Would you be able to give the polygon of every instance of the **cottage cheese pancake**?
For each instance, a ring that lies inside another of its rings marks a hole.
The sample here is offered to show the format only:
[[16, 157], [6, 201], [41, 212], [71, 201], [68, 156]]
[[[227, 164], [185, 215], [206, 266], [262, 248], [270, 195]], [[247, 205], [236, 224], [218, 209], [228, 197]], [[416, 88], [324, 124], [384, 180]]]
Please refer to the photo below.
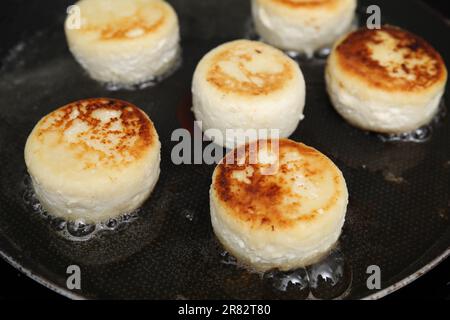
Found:
[[[348, 198], [348, 193], [343, 175], [333, 162], [317, 150], [300, 143], [285, 139], [253, 142], [230, 152], [215, 169], [210, 192], [210, 208], [212, 224], [216, 235], [225, 248], [233, 254], [240, 261], [260, 271], [276, 268], [286, 270], [308, 265], [317, 261], [333, 247], [339, 237], [344, 222]], [[277, 169], [268, 173], [268, 168], [273, 166]]]
[[161, 76], [171, 69], [176, 62], [179, 51], [179, 29], [177, 15], [169, 4], [161, 0], [81, 0], [75, 4], [80, 8], [81, 24], [80, 28], [73, 28], [71, 16], [66, 19], [65, 30], [69, 48], [77, 60], [95, 80], [118, 85], [132, 85], [141, 83]]
[[30, 134], [25, 147], [25, 160], [37, 196], [43, 206], [50, 214], [69, 220], [82, 219], [87, 222], [99, 222], [136, 209], [148, 198], [159, 177], [160, 145], [157, 133], [151, 121], [145, 113], [134, 105], [123, 101], [105, 98], [96, 98], [77, 101], [60, 108], [41, 119]]
[[357, 2], [356, 0], [252, 0], [252, 9], [255, 26], [257, 31], [266, 42], [284, 50], [291, 50], [304, 53], [310, 56], [317, 50], [333, 44], [339, 37], [348, 32], [352, 24], [355, 13]]
[[326, 80], [329, 94], [336, 109], [347, 121], [356, 126], [366, 130], [388, 133], [398, 133], [411, 131], [428, 123], [437, 112], [439, 103], [444, 92], [447, 79], [447, 72], [445, 64], [438, 52], [420, 37], [393, 26], [384, 26], [379, 30], [362, 29], [348, 35], [339, 41], [329, 58], [326, 71]]
[[193, 111], [197, 120], [202, 121], [203, 129], [218, 129], [224, 138], [216, 138], [215, 143], [232, 148], [237, 144], [245, 142], [241, 137], [234, 138], [226, 135], [226, 129], [279, 129], [281, 137], [288, 137], [296, 128], [299, 122], [303, 117], [303, 111], [305, 100], [305, 84], [301, 70], [295, 62], [280, 51], [260, 42], [244, 40], [236, 40], [222, 45], [211, 51], [201, 60], [196, 69], [193, 79], [192, 91], [193, 95]]

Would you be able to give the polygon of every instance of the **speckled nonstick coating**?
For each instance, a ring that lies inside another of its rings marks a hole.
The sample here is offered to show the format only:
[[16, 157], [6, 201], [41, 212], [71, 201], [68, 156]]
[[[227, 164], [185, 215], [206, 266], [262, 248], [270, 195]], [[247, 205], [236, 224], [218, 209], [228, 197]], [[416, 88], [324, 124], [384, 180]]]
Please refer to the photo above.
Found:
[[[72, 298], [147, 298], [151, 299], [202, 298], [237, 298], [250, 299], [273, 298], [306, 298], [305, 292], [274, 292], [260, 276], [222, 262], [222, 251], [213, 234], [209, 216], [209, 188], [214, 165], [173, 165], [170, 156], [174, 144], [170, 139], [173, 129], [192, 126], [192, 115], [189, 110], [191, 78], [196, 64], [205, 53], [220, 43], [247, 36], [250, 19], [249, 1], [235, 0], [171, 0], [181, 20], [183, 59], [182, 66], [171, 76], [156, 86], [134, 91], [109, 91], [89, 78], [73, 58], [67, 48], [62, 26], [69, 1], [14, 1], [6, 0], [0, 13], [0, 171], [0, 255], [16, 267], [44, 285]], [[347, 218], [339, 246], [353, 279], [346, 298], [377, 298], [415, 279], [448, 255], [450, 242], [449, 202], [450, 184], [450, 121], [448, 115], [436, 126], [430, 139], [424, 143], [384, 142], [376, 135], [365, 133], [350, 126], [334, 111], [325, 92], [323, 72], [325, 60], [300, 61], [307, 85], [306, 118], [291, 138], [316, 148], [331, 158], [342, 170], [348, 184], [350, 199]], [[33, 126], [41, 117], [58, 107], [79, 99], [100, 96], [118, 98], [132, 102], [147, 112], [154, 122], [162, 143], [161, 176], [153, 194], [141, 210], [139, 218], [116, 232], [107, 232], [86, 242], [71, 242], [58, 235], [43, 218], [33, 212], [23, 199], [26, 171], [23, 155], [25, 141]], [[426, 38], [440, 51], [448, 65], [450, 58], [447, 26], [418, 2], [408, 1], [374, 1], [381, 5], [384, 21], [401, 26]], [[71, 292], [66, 289], [66, 267], [73, 264], [80, 265], [82, 272], [82, 288]], [[370, 291], [366, 285], [366, 268], [376, 264], [382, 269], [382, 291]], [[447, 89], [445, 104], [449, 105], [449, 93]], [[369, 1], [360, 1], [362, 10]]]

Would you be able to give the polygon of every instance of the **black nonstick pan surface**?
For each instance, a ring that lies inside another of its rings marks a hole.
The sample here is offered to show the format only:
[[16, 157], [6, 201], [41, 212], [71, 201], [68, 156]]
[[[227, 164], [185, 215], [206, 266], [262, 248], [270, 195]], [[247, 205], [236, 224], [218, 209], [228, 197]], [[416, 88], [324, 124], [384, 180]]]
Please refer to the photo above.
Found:
[[[174, 165], [169, 157], [176, 142], [171, 141], [171, 133], [179, 127], [192, 128], [193, 117], [190, 111], [190, 86], [194, 68], [204, 54], [221, 43], [238, 38], [253, 37], [249, 0], [171, 0], [180, 18], [183, 53], [181, 66], [168, 78], [154, 86], [138, 90], [110, 90], [90, 79], [69, 53], [62, 28], [69, 1], [6, 1], [2, 2], [0, 23], [0, 255], [15, 267], [42, 284], [70, 298], [205, 299], [232, 299], [379, 298], [409, 283], [444, 259], [450, 252], [450, 121], [446, 111], [450, 104], [448, 88], [439, 114], [431, 126], [408, 137], [383, 137], [358, 130], [350, 126], [334, 111], [325, 92], [324, 77], [325, 58], [298, 59], [307, 83], [306, 117], [291, 138], [317, 148], [334, 160], [343, 172], [349, 188], [350, 198], [346, 222], [338, 246], [326, 260], [306, 270], [302, 269], [287, 273], [272, 272], [264, 275], [252, 273], [236, 264], [233, 258], [223, 251], [214, 236], [209, 217], [209, 188], [214, 165]], [[161, 177], [152, 196], [136, 214], [122, 219], [127, 221], [110, 221], [103, 231], [91, 235], [90, 225], [76, 232], [90, 234], [89, 241], [72, 231], [77, 237], [67, 238], [67, 231], [71, 226], [45, 216], [39, 209], [30, 189], [23, 154], [26, 138], [37, 121], [47, 113], [69, 102], [90, 97], [110, 97], [131, 101], [149, 114], [156, 126], [162, 143]], [[383, 22], [400, 26], [424, 37], [440, 52], [449, 66], [450, 60], [449, 26], [418, 1], [360, 1], [359, 18], [364, 21], [366, 5], [379, 4], [382, 10]], [[77, 265], [81, 271], [81, 289], [67, 290], [67, 266]], [[369, 266], [378, 266], [381, 273], [381, 289], [370, 290], [367, 285]]]

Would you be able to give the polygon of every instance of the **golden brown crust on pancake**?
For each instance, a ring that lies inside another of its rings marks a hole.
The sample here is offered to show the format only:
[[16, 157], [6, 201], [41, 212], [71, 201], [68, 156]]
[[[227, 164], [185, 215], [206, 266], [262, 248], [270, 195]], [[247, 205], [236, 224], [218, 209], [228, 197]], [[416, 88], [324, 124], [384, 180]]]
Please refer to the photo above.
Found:
[[[284, 61], [283, 56], [277, 57], [273, 56], [282, 67], [281, 71], [275, 73], [271, 72], [253, 72], [245, 67], [244, 62], [250, 62], [254, 59], [251, 54], [244, 52], [236, 52], [234, 47], [218, 52], [214, 57], [211, 65], [207, 74], [207, 81], [214, 85], [218, 89], [224, 92], [237, 94], [257, 96], [260, 95], [266, 95], [282, 88], [286, 82], [293, 78], [293, 70], [288, 61]], [[227, 73], [220, 65], [221, 62], [232, 62], [237, 64], [240, 70], [249, 81], [242, 81]], [[262, 54], [269, 49], [262, 45], [254, 48], [254, 55]]]
[[[252, 229], [263, 228], [273, 231], [293, 227], [296, 223], [312, 221], [321, 211], [326, 212], [336, 203], [341, 193], [340, 183], [341, 179], [337, 170], [333, 170], [332, 174], [336, 192], [319, 208], [310, 212], [300, 212], [302, 207], [302, 196], [292, 191], [292, 183], [293, 177], [285, 174], [290, 171], [301, 172], [306, 179], [316, 182], [322, 182], [324, 171], [330, 170], [331, 161], [318, 151], [308, 146], [285, 139], [280, 139], [279, 144], [280, 165], [276, 174], [272, 175], [263, 175], [260, 169], [268, 164], [251, 164], [256, 161], [250, 161], [252, 152], [256, 150], [255, 143], [248, 144], [230, 152], [218, 166], [214, 175], [213, 186], [219, 201], [226, 207], [228, 212], [236, 218], [250, 225]], [[301, 155], [302, 160], [290, 162], [283, 158], [290, 152]], [[248, 181], [242, 181], [234, 178], [235, 172], [251, 172], [247, 177]], [[238, 159], [240, 152], [244, 153], [242, 148], [245, 148], [245, 166], [237, 161], [230, 161], [225, 159]], [[292, 202], [285, 203], [286, 198], [296, 199]], [[267, 150], [271, 149], [271, 140], [267, 144]]]
[[[336, 51], [338, 62], [344, 71], [359, 77], [372, 86], [389, 91], [403, 91], [408, 92], [426, 89], [446, 78], [447, 74], [446, 68], [442, 58], [436, 50], [422, 38], [399, 28], [391, 26], [383, 26], [381, 30], [361, 29], [350, 34], [337, 46]], [[390, 59], [388, 55], [391, 52], [402, 59], [398, 60], [391, 59], [390, 61], [381, 63], [378, 59], [374, 58], [374, 51], [376, 47], [389, 51], [386, 55], [386, 59]], [[392, 51], [389, 46], [393, 46]], [[381, 48], [386, 45], [386, 49]]]
[[137, 29], [142, 30], [141, 36], [154, 32], [163, 25], [165, 19], [162, 15], [154, 24], [148, 24], [138, 15], [130, 18], [124, 19], [122, 21], [118, 21], [113, 25], [108, 25], [101, 29], [100, 33], [103, 40], [122, 39], [131, 38], [127, 35], [132, 31]]
[[[107, 166], [125, 165], [131, 161], [140, 159], [144, 153], [148, 151], [149, 147], [157, 141], [156, 132], [152, 123], [142, 111], [132, 104], [121, 100], [105, 98], [94, 98], [77, 101], [62, 107], [43, 118], [36, 128], [35, 136], [42, 141], [50, 136], [57, 137], [57, 143], [66, 145], [69, 151], [74, 153], [79, 160], [84, 162], [87, 169], [98, 165]], [[93, 113], [97, 111], [105, 112], [112, 111], [118, 111], [118, 116], [109, 118], [105, 122]], [[82, 130], [74, 134], [70, 133], [72, 126], [80, 123], [84, 126]], [[92, 153], [99, 157], [96, 163], [92, 163]], [[64, 139], [65, 134], [72, 134], [71, 140]]]
[[324, 8], [334, 8], [340, 0], [272, 0], [273, 2], [278, 3], [285, 6], [296, 9], [314, 9], [319, 7]]
[[138, 8], [134, 15], [132, 16], [120, 18], [105, 25], [96, 25], [94, 24], [83, 27], [79, 30], [89, 32], [99, 32], [99, 39], [104, 40], [118, 40], [133, 39], [145, 36], [158, 31], [164, 24], [169, 13], [165, 7], [159, 3], [151, 3], [152, 7], [152, 10], [159, 10], [159, 17], [153, 21], [147, 21], [146, 16], [142, 9]]

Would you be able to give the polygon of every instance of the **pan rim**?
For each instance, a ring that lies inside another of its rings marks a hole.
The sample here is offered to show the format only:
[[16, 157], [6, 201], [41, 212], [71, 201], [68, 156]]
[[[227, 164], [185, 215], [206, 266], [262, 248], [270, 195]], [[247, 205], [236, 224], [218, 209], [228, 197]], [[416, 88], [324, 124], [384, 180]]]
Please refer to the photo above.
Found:
[[[419, 269], [398, 281], [383, 289], [365, 297], [361, 298], [357, 300], [378, 300], [389, 295], [390, 294], [395, 292], [400, 289], [405, 287], [413, 282], [433, 269], [447, 258], [450, 257], [450, 247], [438, 256]], [[10, 254], [6, 253], [4, 249], [0, 248], [0, 256], [9, 264], [16, 269], [41, 285], [67, 298], [74, 300], [91, 300], [90, 298], [73, 292], [54, 283], [43, 276], [35, 273], [18, 261]]]

